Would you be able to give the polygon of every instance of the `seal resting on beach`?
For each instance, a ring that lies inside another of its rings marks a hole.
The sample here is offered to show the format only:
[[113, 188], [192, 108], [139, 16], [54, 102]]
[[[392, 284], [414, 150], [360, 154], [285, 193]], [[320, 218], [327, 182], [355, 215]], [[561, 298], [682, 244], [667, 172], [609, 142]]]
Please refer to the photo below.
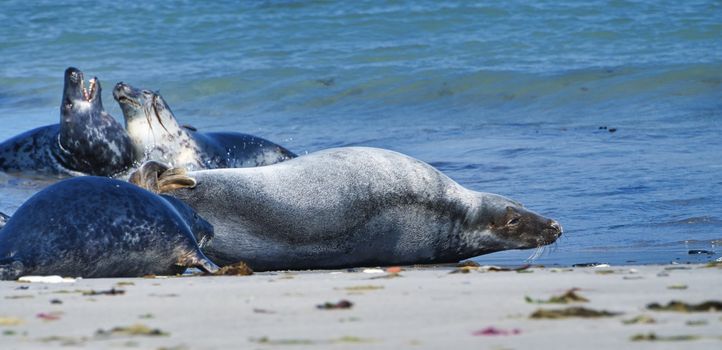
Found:
[[[146, 163], [132, 175], [130, 181], [156, 192], [169, 194], [187, 203], [214, 226], [215, 238], [203, 251], [215, 261], [223, 265], [242, 260], [256, 270], [304, 269], [427, 263], [447, 263], [502, 250], [534, 248], [553, 243], [562, 233], [562, 228], [557, 222], [527, 210], [519, 203], [498, 195], [467, 190], [428, 164], [396, 152], [374, 148], [351, 147], [324, 150], [278, 164], [256, 168], [204, 170], [178, 175], [176, 170], [155, 162]], [[183, 184], [190, 180], [197, 182], [192, 188]]]
[[87, 174], [105, 176], [110, 176], [123, 172], [132, 166], [134, 158], [130, 139], [121, 125], [105, 111], [101, 99], [101, 87], [98, 79], [94, 78], [89, 81], [89, 87], [85, 90], [83, 73], [76, 68], [70, 67], [65, 71], [63, 95], [60, 110], [60, 123], [37, 128], [18, 135], [0, 144], [0, 170], [11, 172], [33, 171], [40, 174], [74, 176]]
[[167, 275], [181, 273], [188, 267], [196, 267], [206, 272], [214, 272], [219, 268], [201, 252], [198, 241], [202, 247], [213, 235], [213, 228], [190, 208], [176, 199], [162, 197], [126, 182], [107, 178], [87, 176], [64, 180], [48, 187], [32, 197], [17, 210], [0, 231], [0, 279], [15, 279], [24, 275], [57, 275], [88, 278], [141, 276], [149, 274]]
[[180, 126], [171, 110], [163, 98], [156, 92], [134, 88], [127, 84], [120, 82], [114, 88], [113, 95], [123, 111], [126, 128], [134, 146], [137, 161], [155, 160], [170, 164], [175, 167], [185, 168], [193, 170], [203, 169], [253, 167], [273, 164], [297, 157], [294, 153], [279, 145], [259, 137], [235, 132], [214, 132], [204, 133], [187, 126]]

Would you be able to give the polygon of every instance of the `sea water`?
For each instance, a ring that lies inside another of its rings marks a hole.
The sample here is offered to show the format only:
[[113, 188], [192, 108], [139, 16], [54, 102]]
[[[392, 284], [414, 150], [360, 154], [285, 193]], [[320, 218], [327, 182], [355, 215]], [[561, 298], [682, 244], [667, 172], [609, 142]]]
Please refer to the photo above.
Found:
[[[566, 229], [561, 239], [534, 259], [534, 263], [567, 265], [586, 262], [621, 264], [717, 260], [722, 252], [722, 6], [719, 1], [520, 1], [490, 2], [412, 1], [246, 1], [178, 1], [135, 3], [111, 1], [2, 1], [0, 14], [0, 141], [34, 127], [58, 122], [64, 68], [74, 65], [102, 82], [105, 108], [120, 121], [123, 117], [111, 94], [112, 86], [119, 81], [161, 92], [181, 122], [206, 131], [239, 131], [268, 138], [300, 154], [338, 146], [372, 146], [395, 150], [426, 161], [468, 188], [505, 195], [524, 203], [528, 208], [558, 220]], [[51, 181], [0, 174], [0, 211], [10, 213]], [[498, 252], [475, 259], [483, 264], [520, 264], [535, 251]], [[697, 248], [714, 254], [689, 255]]]

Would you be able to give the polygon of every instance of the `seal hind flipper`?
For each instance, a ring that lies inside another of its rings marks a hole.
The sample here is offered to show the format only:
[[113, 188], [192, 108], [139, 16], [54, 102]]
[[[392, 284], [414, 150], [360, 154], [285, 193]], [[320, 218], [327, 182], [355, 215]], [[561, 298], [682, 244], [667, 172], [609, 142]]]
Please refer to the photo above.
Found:
[[200, 251], [198, 251], [194, 254], [186, 255], [179, 261], [177, 265], [181, 266], [190, 267], [194, 267], [199, 269], [208, 274], [213, 274], [219, 270], [220, 268]]
[[9, 262], [0, 261], [0, 280], [15, 280], [22, 276], [24, 269], [24, 265], [19, 261], [15, 261]]
[[186, 169], [182, 168], [171, 168], [159, 173], [158, 178], [157, 186], [160, 193], [168, 192], [176, 189], [185, 188], [194, 188], [196, 185], [196, 180], [193, 178], [186, 175], [187, 173]]
[[1, 212], [0, 213], [0, 230], [2, 229], [10, 218], [9, 216]]
[[182, 188], [192, 188], [196, 186], [196, 180], [186, 175], [187, 171], [182, 168], [172, 168], [168, 165], [157, 161], [147, 161], [140, 168], [130, 175], [129, 182], [134, 184], [140, 187], [155, 193], [162, 193]]
[[158, 193], [163, 193], [172, 191], [177, 189], [184, 188], [194, 188], [197, 183], [195, 179], [183, 174], [184, 175], [174, 175], [166, 176], [165, 174], [161, 174], [161, 176], [158, 181]]

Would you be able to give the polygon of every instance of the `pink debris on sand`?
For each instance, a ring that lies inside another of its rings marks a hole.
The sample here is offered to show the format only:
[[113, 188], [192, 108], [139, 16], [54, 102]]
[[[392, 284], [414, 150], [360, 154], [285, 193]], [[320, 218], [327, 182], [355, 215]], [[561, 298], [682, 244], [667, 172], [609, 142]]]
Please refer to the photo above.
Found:
[[492, 326], [473, 332], [472, 335], [477, 336], [500, 336], [517, 335], [521, 333], [521, 330], [515, 328], [510, 330], [500, 329]]

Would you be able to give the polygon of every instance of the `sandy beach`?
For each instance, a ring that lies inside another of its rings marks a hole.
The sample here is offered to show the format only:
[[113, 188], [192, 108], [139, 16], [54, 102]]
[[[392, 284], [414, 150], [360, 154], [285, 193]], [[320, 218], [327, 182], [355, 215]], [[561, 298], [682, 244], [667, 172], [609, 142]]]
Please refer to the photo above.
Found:
[[[626, 348], [713, 349], [722, 345], [722, 314], [719, 310], [721, 282], [719, 265], [687, 265], [562, 268], [533, 267], [517, 271], [498, 271], [494, 268], [472, 266], [465, 268], [447, 266], [402, 268], [400, 272], [372, 268], [347, 271], [317, 271], [258, 273], [251, 276], [203, 276], [103, 279], [84, 279], [58, 284], [0, 282], [0, 341], [3, 349], [90, 348], [183, 349], [281, 349], [285, 348], [430, 349], [539, 349]], [[663, 308], [675, 300], [694, 305], [710, 301], [702, 312], [653, 310], [656, 302]], [[566, 310], [574, 316], [558, 319], [550, 319], [554, 310]]]

